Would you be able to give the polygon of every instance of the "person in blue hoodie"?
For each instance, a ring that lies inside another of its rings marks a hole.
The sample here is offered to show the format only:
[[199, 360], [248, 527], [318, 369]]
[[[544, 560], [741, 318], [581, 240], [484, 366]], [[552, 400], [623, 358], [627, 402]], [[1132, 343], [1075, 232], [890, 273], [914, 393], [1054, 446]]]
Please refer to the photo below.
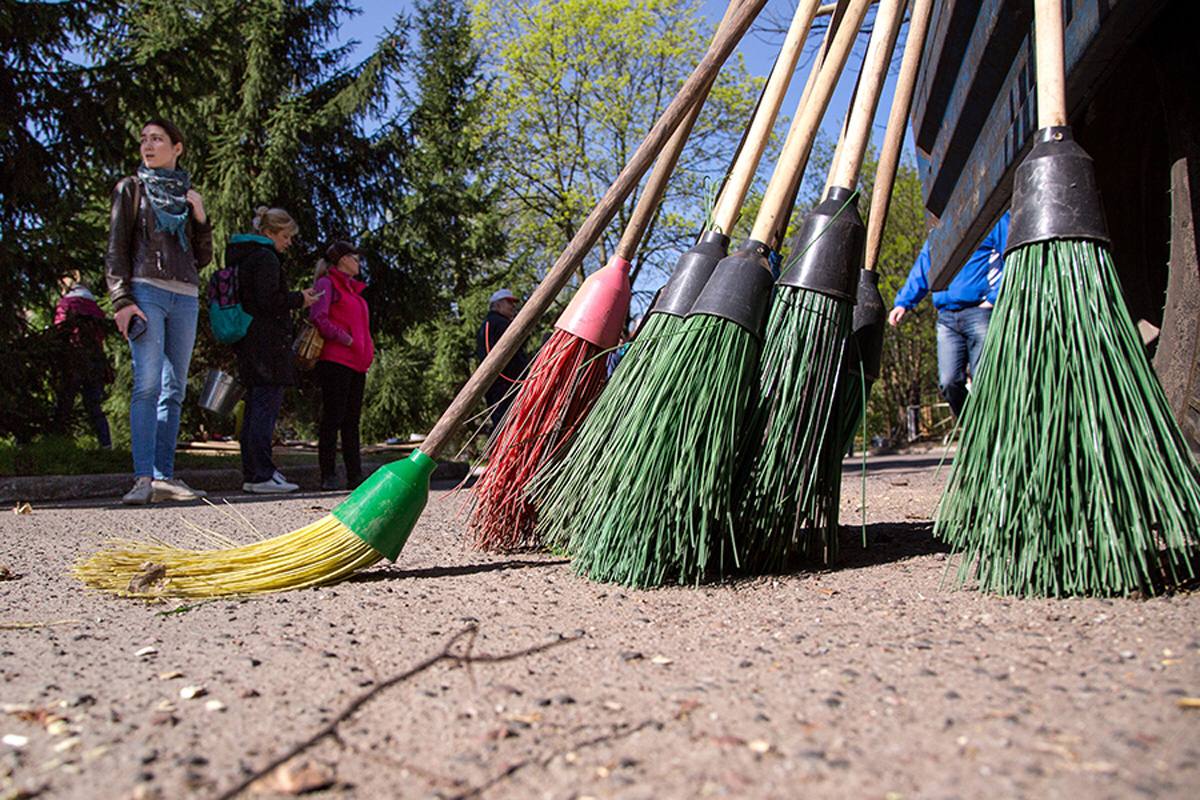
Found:
[[[967, 374], [975, 375], [991, 315], [1000, 288], [1010, 216], [1007, 210], [958, 272], [945, 290], [933, 292], [932, 300], [937, 313], [937, 350], [940, 390], [956, 417], [960, 415], [967, 397]], [[894, 327], [929, 293], [929, 276], [930, 262], [929, 245], [926, 241], [903, 286], [897, 294], [887, 321]]]

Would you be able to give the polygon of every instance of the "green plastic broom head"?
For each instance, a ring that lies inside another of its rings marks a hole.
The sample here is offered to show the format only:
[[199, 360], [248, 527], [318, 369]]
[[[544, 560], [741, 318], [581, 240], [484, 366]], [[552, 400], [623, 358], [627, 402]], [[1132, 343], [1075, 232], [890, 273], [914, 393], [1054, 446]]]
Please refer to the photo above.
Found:
[[661, 313], [684, 318], [708, 281], [718, 263], [727, 255], [730, 238], [714, 230], [703, 234], [699, 241], [679, 258], [672, 275], [659, 294], [649, 314]]
[[707, 315], [732, 321], [762, 340], [767, 310], [770, 302], [772, 281], [768, 258], [769, 249], [765, 243], [750, 239], [739, 250], [720, 261], [692, 307], [688, 316]]
[[817, 292], [851, 303], [855, 303], [860, 270], [864, 261], [866, 230], [857, 207], [857, 192], [847, 188], [835, 186], [830, 188], [824, 200], [806, 215], [789, 251], [795, 254], [777, 284]]
[[1064, 126], [1041, 128], [1035, 135], [1035, 145], [1016, 171], [1013, 192], [1012, 218], [1007, 241], [1006, 255], [1026, 244], [1050, 240], [1078, 239], [1099, 241], [1106, 244], [1110, 242], [1091, 157], [1074, 141], [1071, 128]]
[[356, 535], [390, 561], [395, 561], [425, 507], [430, 492], [430, 478], [436, 466], [435, 460], [417, 449], [406, 459], [388, 464], [378, 469], [343, 502], [333, 509], [332, 514]]

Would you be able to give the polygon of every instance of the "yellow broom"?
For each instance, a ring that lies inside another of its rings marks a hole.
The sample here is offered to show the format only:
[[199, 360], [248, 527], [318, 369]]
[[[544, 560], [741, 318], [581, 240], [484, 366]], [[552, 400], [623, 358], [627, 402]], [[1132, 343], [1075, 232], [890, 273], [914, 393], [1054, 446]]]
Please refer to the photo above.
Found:
[[329, 515], [303, 528], [257, 543], [208, 551], [196, 551], [149, 543], [116, 541], [75, 565], [73, 574], [89, 586], [127, 596], [149, 597], [158, 596], [205, 597], [275, 592], [335, 582], [382, 559], [396, 560], [425, 505], [436, 460], [502, 368], [523, 342], [605, 228], [762, 9], [767, 0], [732, 0], [736, 9], [711, 42], [706, 54], [495, 347], [471, 376], [420, 447], [407, 459], [381, 467]]

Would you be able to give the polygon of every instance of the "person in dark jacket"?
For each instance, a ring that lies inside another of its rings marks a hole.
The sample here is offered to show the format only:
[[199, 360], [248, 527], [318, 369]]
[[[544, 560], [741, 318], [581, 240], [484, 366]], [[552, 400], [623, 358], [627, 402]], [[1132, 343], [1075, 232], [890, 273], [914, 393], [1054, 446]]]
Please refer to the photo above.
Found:
[[[493, 293], [489, 299], [489, 311], [477, 334], [476, 356], [481, 362], [500, 339], [517, 313], [518, 301], [510, 290], [503, 288]], [[529, 362], [523, 351], [518, 351], [501, 371], [500, 375], [485, 394], [485, 401], [491, 409], [491, 420], [494, 428], [499, 426], [515, 396], [517, 385]]]
[[106, 280], [117, 328], [130, 341], [134, 378], [130, 415], [134, 486], [121, 500], [127, 504], [143, 504], [164, 499], [193, 500], [205, 494], [174, 478], [174, 455], [199, 310], [198, 269], [212, 262], [212, 228], [199, 193], [193, 189], [187, 172], [177, 167], [184, 145], [182, 133], [170, 122], [156, 118], [142, 126], [140, 144], [141, 163], [135, 175], [120, 180], [112, 195], [109, 239], [105, 259]]
[[105, 449], [111, 449], [110, 428], [102, 407], [105, 386], [112, 381], [112, 372], [104, 351], [104, 343], [107, 321], [88, 286], [80, 282], [73, 282], [56, 304], [54, 325], [67, 334], [69, 351], [63, 359], [63, 372], [58, 383], [56, 416], [61, 424], [69, 420], [76, 396], [80, 395], [100, 446]]
[[337, 441], [340, 432], [348, 489], [354, 489], [362, 482], [363, 476], [360, 451], [360, 422], [366, 375], [374, 358], [374, 345], [369, 326], [369, 307], [362, 295], [365, 285], [358, 277], [360, 273], [360, 255], [352, 243], [344, 241], [334, 241], [317, 265], [315, 287], [321, 296], [309, 311], [309, 316], [325, 341], [315, 369], [317, 380], [321, 388], [322, 405], [319, 432], [319, 461], [322, 490], [337, 490], [338, 486], [335, 463]]
[[286, 251], [299, 228], [283, 209], [259, 207], [253, 221], [254, 234], [239, 234], [232, 236], [226, 250], [225, 266], [237, 269], [241, 305], [253, 319], [245, 336], [235, 344], [241, 382], [246, 389], [245, 406], [240, 440], [245, 492], [275, 494], [295, 491], [299, 485], [287, 481], [274, 464], [272, 454], [274, 431], [285, 389], [295, 383], [294, 359], [291, 349], [293, 334], [292, 311], [310, 306], [319, 296], [315, 290], [288, 291], [278, 254]]

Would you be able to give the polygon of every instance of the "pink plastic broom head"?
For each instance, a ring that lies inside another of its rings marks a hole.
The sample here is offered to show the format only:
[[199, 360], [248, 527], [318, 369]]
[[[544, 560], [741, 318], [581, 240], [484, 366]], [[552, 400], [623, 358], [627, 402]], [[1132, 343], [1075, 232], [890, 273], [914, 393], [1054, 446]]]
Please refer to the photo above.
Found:
[[631, 288], [629, 276], [631, 263], [618, 256], [614, 256], [608, 265], [588, 276], [556, 323], [555, 327], [591, 343], [604, 350], [617, 345], [628, 314], [631, 298]]

